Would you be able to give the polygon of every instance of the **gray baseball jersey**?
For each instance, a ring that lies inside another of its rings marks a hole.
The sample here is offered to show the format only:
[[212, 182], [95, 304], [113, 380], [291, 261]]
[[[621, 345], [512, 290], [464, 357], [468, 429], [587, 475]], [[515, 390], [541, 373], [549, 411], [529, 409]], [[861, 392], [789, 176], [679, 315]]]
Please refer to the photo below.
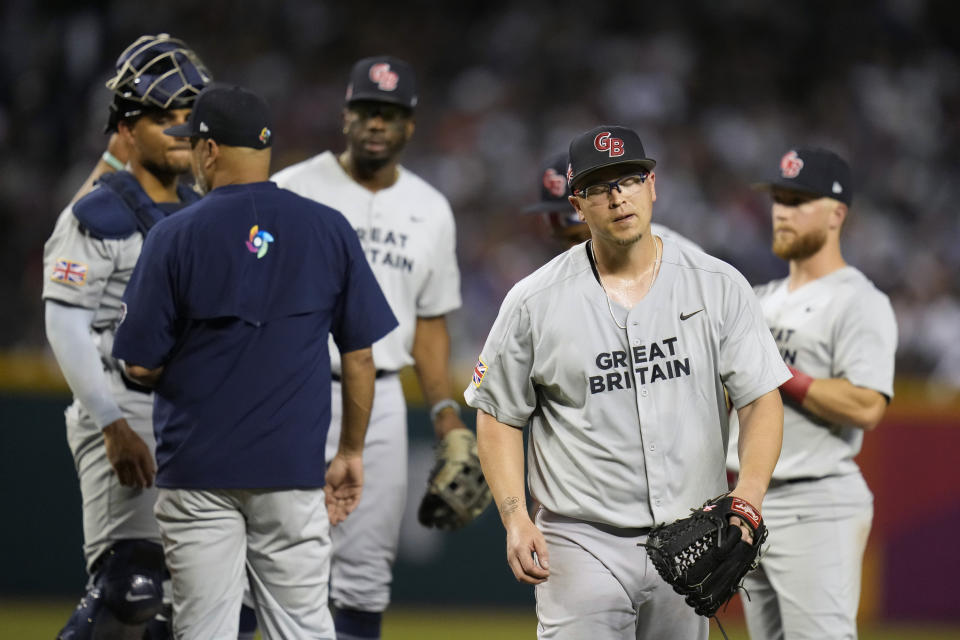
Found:
[[[390, 188], [372, 192], [358, 184], [345, 172], [332, 152], [328, 151], [278, 172], [272, 179], [280, 186], [339, 210], [356, 230], [371, 267], [399, 323], [398, 328], [373, 345], [373, 356], [378, 369], [396, 371], [414, 362], [411, 354], [417, 318], [443, 315], [460, 307], [459, 274], [455, 251], [456, 239], [454, 218], [446, 198], [421, 178], [401, 167], [397, 181]], [[339, 372], [339, 352], [332, 346], [334, 372]]]
[[[122, 297], [141, 250], [143, 238], [138, 232], [121, 239], [102, 239], [91, 236], [81, 225], [73, 214], [72, 207], [67, 207], [59, 216], [53, 232], [44, 247], [44, 281], [42, 298], [94, 310], [91, 329], [107, 371], [119, 375], [119, 366], [111, 355], [113, 336], [121, 316]], [[115, 397], [122, 408], [129, 403], [138, 404], [141, 394], [125, 389]]]
[[[278, 172], [272, 179], [281, 186], [341, 211], [357, 232], [373, 272], [400, 326], [372, 346], [376, 368], [393, 372], [413, 363], [412, 350], [417, 318], [444, 315], [460, 306], [459, 275], [455, 251], [456, 238], [453, 214], [445, 197], [423, 180], [400, 166], [398, 180], [390, 187], [373, 193], [358, 184], [344, 171], [334, 154], [328, 151]], [[347, 521], [332, 530], [334, 550], [331, 569], [330, 600], [339, 608], [380, 612], [389, 605], [393, 566], [406, 499], [407, 467], [407, 433], [406, 408], [402, 389], [395, 375], [378, 378], [364, 449], [365, 482], [363, 499]], [[331, 460], [340, 431], [340, 384], [333, 385], [332, 420], [328, 437], [327, 461]], [[331, 341], [332, 371], [340, 372], [339, 351]]]
[[[44, 248], [44, 299], [93, 310], [89, 339], [96, 345], [103, 366], [89, 375], [104, 375], [104, 386], [129, 424], [153, 452], [152, 394], [129, 390], [121, 378], [120, 365], [111, 355], [114, 334], [121, 317], [122, 297], [140, 253], [143, 237], [138, 232], [121, 239], [102, 239], [91, 236], [75, 217], [71, 205], [62, 212]], [[144, 539], [159, 542], [160, 536], [153, 513], [156, 489], [134, 489], [121, 486], [107, 459], [99, 423], [110, 419], [92, 415], [89, 408], [76, 398], [66, 412], [67, 436], [77, 469], [84, 501], [83, 510], [84, 549], [89, 570], [97, 558], [117, 539]]]
[[[894, 357], [897, 341], [897, 325], [888, 297], [880, 291], [856, 268], [847, 266], [792, 291], [788, 290], [788, 279], [773, 281], [756, 289], [767, 322], [785, 361], [799, 370], [815, 378], [845, 378], [855, 385], [875, 390], [889, 398], [893, 397]], [[779, 480], [839, 475], [857, 472], [858, 468], [853, 459], [861, 449], [864, 432], [861, 428], [830, 423], [785, 403], [783, 447], [773, 478]], [[734, 419], [727, 465], [735, 471], [739, 467], [736, 454], [738, 425]]]
[[[787, 401], [785, 408], [782, 452], [763, 504], [765, 520], [778, 537], [763, 554], [759, 569], [746, 576], [745, 585], [752, 597], [743, 605], [751, 634], [812, 638], [856, 638], [856, 615], [859, 601], [862, 560], [872, 520], [872, 496], [853, 458], [860, 450], [864, 432], [859, 428], [831, 423], [803, 412]], [[790, 292], [787, 280], [778, 280], [756, 288], [763, 312], [785, 361], [813, 378], [845, 378], [853, 384], [892, 396], [897, 327], [889, 300], [857, 269], [847, 266]], [[736, 453], [738, 429], [733, 419], [728, 467], [738, 469]]]
[[688, 238], [680, 234], [674, 230], [659, 223], [651, 222], [651, 233], [662, 238], [669, 238], [679, 245], [698, 250], [703, 251], [702, 247]]
[[465, 395], [467, 403], [518, 429], [530, 425], [528, 480], [532, 496], [555, 514], [620, 527], [646, 527], [688, 515], [688, 509], [726, 490], [724, 467], [728, 430], [724, 385], [738, 409], [772, 390], [790, 376], [765, 325], [756, 297], [740, 273], [719, 259], [664, 238], [661, 269], [649, 293], [629, 311], [613, 302], [612, 313], [594, 270], [587, 245], [575, 246], [517, 284], [508, 294], [486, 342]]

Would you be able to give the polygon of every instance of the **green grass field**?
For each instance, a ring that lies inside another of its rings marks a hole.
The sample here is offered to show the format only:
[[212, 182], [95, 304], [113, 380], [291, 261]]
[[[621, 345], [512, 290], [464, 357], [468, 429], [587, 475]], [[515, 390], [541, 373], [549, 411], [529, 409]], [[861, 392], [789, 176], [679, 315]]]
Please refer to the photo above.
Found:
[[[536, 637], [536, 623], [534, 611], [520, 612], [513, 610], [452, 610], [399, 608], [391, 611], [385, 618], [383, 636], [385, 640], [525, 640]], [[73, 605], [69, 602], [53, 602], [49, 603], [2, 601], [0, 605], [0, 637], [4, 640], [52, 640], [69, 615]], [[861, 628], [860, 640], [957, 640], [960, 636], [960, 628], [901, 626]], [[730, 640], [748, 640], [745, 628], [731, 620], [725, 627]], [[710, 640], [719, 640], [721, 636], [715, 624], [711, 623]]]

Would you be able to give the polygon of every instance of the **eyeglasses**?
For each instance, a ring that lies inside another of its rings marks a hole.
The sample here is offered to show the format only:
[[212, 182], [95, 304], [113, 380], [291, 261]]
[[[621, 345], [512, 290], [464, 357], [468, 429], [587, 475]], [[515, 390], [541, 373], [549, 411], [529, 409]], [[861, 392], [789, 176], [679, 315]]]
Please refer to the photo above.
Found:
[[641, 173], [624, 176], [616, 180], [608, 182], [601, 182], [589, 185], [580, 190], [574, 191], [574, 195], [592, 201], [599, 201], [612, 193], [613, 189], [616, 189], [618, 193], [632, 193], [638, 191], [645, 182], [650, 173], [642, 171]]

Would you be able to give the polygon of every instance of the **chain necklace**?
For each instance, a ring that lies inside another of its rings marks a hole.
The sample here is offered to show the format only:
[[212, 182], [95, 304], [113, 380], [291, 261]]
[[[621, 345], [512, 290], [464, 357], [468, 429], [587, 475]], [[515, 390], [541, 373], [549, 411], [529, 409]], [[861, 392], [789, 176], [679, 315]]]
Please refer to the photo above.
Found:
[[[594, 262], [597, 266], [597, 274], [600, 286], [604, 293], [607, 303], [609, 313], [615, 324], [619, 329], [626, 330], [627, 328], [626, 324], [621, 325], [614, 314], [610, 297], [606, 290], [599, 272], [599, 265], [596, 255], [593, 240], [590, 243], [591, 252]], [[661, 246], [657, 241], [656, 236], [654, 236], [655, 248], [655, 260], [652, 273], [646, 290], [643, 295], [644, 299], [650, 291], [654, 280], [657, 274], [661, 260]]]

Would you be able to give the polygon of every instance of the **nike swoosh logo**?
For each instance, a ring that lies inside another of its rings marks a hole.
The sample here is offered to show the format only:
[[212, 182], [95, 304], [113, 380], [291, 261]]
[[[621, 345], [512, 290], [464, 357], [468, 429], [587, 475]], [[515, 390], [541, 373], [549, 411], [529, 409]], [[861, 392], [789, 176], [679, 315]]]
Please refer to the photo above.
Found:
[[129, 592], [125, 593], [125, 599], [129, 602], [135, 602], [145, 600], [155, 596], [148, 594], [135, 595]]
[[688, 314], [685, 314], [681, 312], [680, 317], [680, 321], [684, 321], [697, 314], [704, 310], [703, 308]]

